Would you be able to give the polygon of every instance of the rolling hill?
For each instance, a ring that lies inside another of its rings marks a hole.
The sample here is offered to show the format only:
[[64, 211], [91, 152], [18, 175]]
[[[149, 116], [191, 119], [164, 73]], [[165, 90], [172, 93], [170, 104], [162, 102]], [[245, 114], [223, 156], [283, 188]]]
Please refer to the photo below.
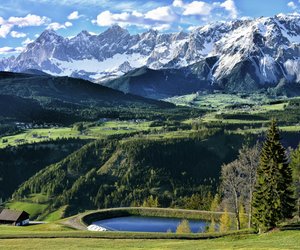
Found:
[[8, 108], [0, 110], [0, 116], [17, 120], [30, 121], [71, 123], [80, 120], [94, 120], [103, 117], [122, 117], [121, 113], [133, 113], [130, 109], [140, 109], [145, 113], [151, 109], [156, 110], [169, 108], [173, 108], [174, 105], [160, 101], [151, 100], [141, 97], [123, 93], [85, 80], [66, 77], [54, 77], [49, 75], [37, 73], [37, 71], [30, 71], [30, 73], [20, 73], [0, 72], [0, 104]]

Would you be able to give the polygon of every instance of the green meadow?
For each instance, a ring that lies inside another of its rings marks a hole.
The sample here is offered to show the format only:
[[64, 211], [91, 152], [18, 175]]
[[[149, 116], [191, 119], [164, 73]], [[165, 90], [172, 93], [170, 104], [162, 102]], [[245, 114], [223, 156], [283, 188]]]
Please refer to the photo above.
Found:
[[138, 236], [128, 233], [111, 233], [105, 236], [105, 233], [77, 231], [71, 229], [54, 223], [50, 223], [44, 225], [30, 226], [22, 228], [18, 228], [7, 226], [0, 226], [0, 249], [90, 249], [178, 249], [182, 250], [189, 249], [249, 249], [254, 250], [267, 249], [269, 250], [274, 249], [300, 249], [300, 231], [274, 231], [262, 235], [246, 234], [226, 236], [220, 238], [210, 239], [170, 239], [166, 238], [158, 239], [145, 239], [142, 234], [140, 239], [133, 239]]

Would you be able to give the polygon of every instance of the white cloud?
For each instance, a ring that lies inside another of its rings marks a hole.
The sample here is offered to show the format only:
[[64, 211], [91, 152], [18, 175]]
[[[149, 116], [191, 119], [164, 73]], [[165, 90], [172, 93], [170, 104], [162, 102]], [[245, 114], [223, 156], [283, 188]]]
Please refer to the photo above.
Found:
[[193, 31], [194, 30], [198, 27], [200, 26], [189, 26], [187, 30], [189, 31]]
[[67, 18], [70, 20], [75, 20], [80, 18], [81, 17], [83, 16], [78, 14], [80, 13], [77, 11], [75, 11], [71, 13]]
[[232, 18], [237, 18], [238, 14], [238, 13], [234, 0], [227, 0], [221, 4], [219, 5], [229, 12]]
[[10, 53], [15, 49], [11, 47], [6, 47], [8, 46], [0, 48], [0, 54], [3, 54]]
[[[155, 8], [145, 11], [130, 10], [117, 13], [114, 13], [108, 10], [101, 12], [96, 19], [91, 22], [100, 26], [110, 26], [114, 24], [117, 24], [123, 27], [134, 25], [135, 26], [145, 28], [155, 28], [162, 30], [173, 27], [178, 26], [177, 20], [188, 20], [194, 16], [200, 16], [200, 20], [203, 22], [208, 21], [215, 17], [219, 19], [233, 18], [237, 18], [238, 12], [234, 0], [222, 0], [222, 2], [217, 1], [209, 3], [204, 1], [193, 1], [175, 0], [169, 5]], [[194, 23], [186, 22], [191, 25]]]
[[[293, 10], [297, 9], [297, 8], [296, 4], [292, 1], [288, 3], [287, 6], [293, 9]], [[300, 1], [299, 0], [299, 2], [300, 2]]]
[[161, 31], [169, 30], [171, 27], [171, 25], [169, 24], [162, 24], [160, 25], [159, 25], [152, 27], [154, 30]]
[[25, 49], [22, 47], [16, 47], [16, 48], [5, 46], [7, 47], [4, 47], [0, 48], [0, 53], [1, 55], [5, 55], [15, 53], [19, 53], [23, 51]]
[[10, 17], [6, 20], [4, 20], [1, 16], [0, 21], [0, 37], [5, 38], [15, 26], [20, 27], [18, 28], [33, 26], [40, 26], [46, 24], [50, 21], [50, 19], [44, 16], [43, 17], [31, 14], [26, 15], [28, 16], [22, 17], [13, 17], [15, 16]]
[[10, 24], [20, 27], [36, 26], [40, 26], [49, 22], [49, 18], [48, 18], [44, 16], [43, 17], [35, 15], [29, 14], [27, 16], [23, 17], [11, 17], [6, 21]]
[[74, 25], [72, 23], [67, 21], [68, 22], [66, 22], [63, 24], [61, 24], [57, 22], [50, 23], [47, 27], [47, 29], [51, 29], [56, 31], [60, 29], [65, 29]]
[[65, 27], [70, 27], [74, 25], [70, 22], [65, 22], [64, 26], [65, 24]]
[[0, 37], [4, 38], [9, 34], [11, 30], [14, 26], [15, 25], [5, 23], [1, 25], [0, 28]]
[[47, 27], [47, 29], [51, 29], [56, 31], [57, 30], [62, 29], [66, 29], [66, 26], [63, 24], [61, 24], [57, 22], [52, 22], [54, 23], [50, 23]]
[[94, 36], [95, 35], [99, 35], [97, 33], [89, 31], [88, 34], [89, 32], [89, 34]]
[[125, 24], [125, 26], [129, 24], [130, 14], [126, 12], [118, 14], [114, 14], [107, 10], [108, 11], [101, 12], [97, 17], [96, 23], [100, 26], [110, 26], [117, 23], [122, 25], [123, 23], [123, 27]]
[[[188, 3], [189, 2], [186, 3], [181, 0], [174, 0], [172, 4], [172, 6], [176, 8], [182, 10], [181, 14], [184, 16], [209, 16], [213, 14], [220, 16], [221, 15], [222, 16], [225, 14], [219, 13], [218, 14], [217, 10], [224, 9], [229, 12], [231, 18], [237, 18], [238, 14], [238, 13], [234, 0], [225, 0], [224, 2], [220, 2], [216, 1], [217, 2], [208, 3], [204, 1], [195, 1]], [[215, 9], [216, 13], [212, 13]]]
[[172, 23], [177, 18], [176, 14], [172, 11], [170, 7], [161, 7], [150, 11], [143, 14], [143, 13], [137, 11], [117, 13], [118, 14], [112, 13], [108, 10], [100, 13], [96, 18], [98, 19], [91, 21], [99, 26], [110, 26], [116, 24], [120, 25], [122, 27], [130, 26], [132, 25], [148, 29], [151, 28], [158, 30], [165, 30], [171, 27], [170, 23]]
[[172, 7], [166, 6], [162, 7], [159, 7], [153, 10], [149, 11], [145, 14], [145, 18], [157, 21], [171, 22], [176, 20], [176, 15], [171, 8]]
[[143, 16], [143, 14], [137, 11], [133, 11], [131, 14], [136, 17], [138, 18], [142, 18]]
[[11, 30], [10, 35], [14, 38], [22, 38], [28, 36], [26, 34], [22, 32], [12, 31]]
[[184, 5], [183, 1], [181, 0], [174, 0], [172, 4], [175, 8], [176, 7], [182, 8]]
[[184, 5], [185, 11], [184, 9], [183, 15], [187, 16], [192, 15], [209, 15], [211, 12], [213, 8], [211, 5], [205, 2], [201, 1], [194, 1], [188, 4]]
[[35, 41], [28, 38], [26, 39], [22, 42], [23, 47], [24, 46], [26, 46], [30, 43], [34, 42]]

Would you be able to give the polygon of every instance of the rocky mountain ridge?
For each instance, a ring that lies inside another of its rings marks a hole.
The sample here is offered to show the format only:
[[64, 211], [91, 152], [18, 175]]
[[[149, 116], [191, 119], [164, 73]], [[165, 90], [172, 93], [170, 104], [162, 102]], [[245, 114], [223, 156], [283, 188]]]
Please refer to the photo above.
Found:
[[101, 82], [116, 78], [141, 67], [145, 67], [155, 70], [161, 70], [170, 69], [179, 70], [179, 74], [193, 74], [194, 81], [202, 82], [207, 85], [231, 91], [251, 90], [264, 86], [275, 86], [279, 83], [300, 83], [300, 14], [292, 14], [286, 15], [280, 14], [273, 17], [263, 17], [255, 19], [246, 19], [227, 22], [220, 22], [198, 27], [189, 33], [182, 32], [174, 33], [162, 33], [152, 30], [139, 34], [131, 35], [127, 30], [115, 25], [98, 35], [92, 35], [86, 31], [83, 31], [73, 38], [65, 38], [50, 30], [45, 31], [18, 56], [0, 60], [0, 70], [19, 72], [29, 69], [41, 70], [49, 74], [61, 76], [65, 75], [92, 80], [96, 82]]

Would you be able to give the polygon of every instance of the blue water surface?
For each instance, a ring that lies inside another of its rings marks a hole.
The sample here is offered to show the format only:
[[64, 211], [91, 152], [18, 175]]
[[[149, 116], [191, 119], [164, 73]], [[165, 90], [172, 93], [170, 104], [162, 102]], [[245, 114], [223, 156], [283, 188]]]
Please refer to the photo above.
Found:
[[[108, 219], [97, 221], [91, 224], [100, 226], [105, 228], [111, 231], [123, 231], [144, 232], [168, 232], [166, 231], [176, 232], [176, 228], [180, 223], [182, 219], [174, 218], [151, 217], [135, 216], [129, 216], [127, 217], [120, 217]], [[209, 226], [209, 222], [201, 220], [189, 220], [190, 229], [194, 233], [204, 232], [206, 227]]]

